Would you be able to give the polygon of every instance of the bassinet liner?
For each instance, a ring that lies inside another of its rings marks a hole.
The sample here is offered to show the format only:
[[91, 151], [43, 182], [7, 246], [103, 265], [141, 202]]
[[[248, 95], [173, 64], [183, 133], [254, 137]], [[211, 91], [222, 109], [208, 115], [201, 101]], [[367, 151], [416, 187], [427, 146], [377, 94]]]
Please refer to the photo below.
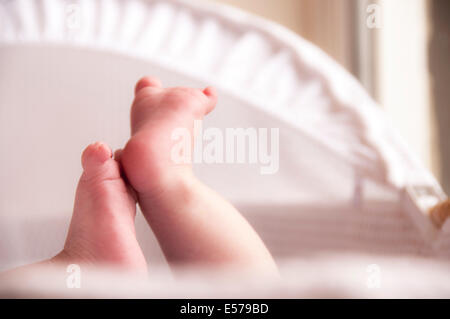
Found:
[[[27, 205], [12, 205], [22, 200], [16, 192], [26, 182], [7, 170], [21, 170], [16, 164], [20, 151], [9, 147], [9, 141], [16, 135], [14, 119], [30, 109], [7, 108], [21, 97], [8, 95], [12, 87], [18, 86], [17, 66], [25, 60], [36, 62], [52, 53], [53, 64], [46, 60], [53, 76], [77, 72], [76, 60], [80, 56], [91, 66], [100, 65], [105, 59], [135, 66], [129, 73], [122, 67], [123, 79], [136, 79], [137, 70], [153, 71], [167, 84], [215, 85], [222, 99], [211, 118], [205, 120], [205, 126], [227, 127], [233, 125], [280, 128], [280, 164], [278, 174], [263, 176], [248, 164], [230, 166], [198, 165], [196, 169], [201, 178], [218, 190], [241, 210], [260, 234], [278, 260], [324, 251], [348, 251], [390, 255], [429, 256], [448, 256], [450, 252], [450, 225], [448, 221], [440, 228], [433, 225], [420, 205], [445, 198], [441, 189], [433, 177], [409, 151], [390, 124], [382, 111], [353, 77], [318, 48], [281, 26], [235, 9], [210, 3], [179, 1], [56, 0], [26, 1], [0, 1], [0, 96], [1, 126], [13, 128], [2, 132], [0, 147], [12, 150], [1, 161], [1, 172], [2, 242], [17, 241], [26, 228], [22, 219], [38, 218], [38, 207], [33, 217], [13, 216], [5, 211], [25, 210]], [[43, 231], [32, 225], [33, 235], [22, 241], [22, 248], [13, 252], [5, 246], [1, 251], [3, 266], [41, 258], [57, 251], [63, 237], [61, 230], [49, 240], [46, 247], [29, 255], [35, 240]], [[103, 131], [112, 134], [111, 143], [119, 147], [127, 135], [126, 128], [114, 126], [117, 122], [117, 113], [105, 124], [104, 118], [94, 118], [73, 138], [81, 148], [89, 137], [82, 135], [98, 131], [87, 127], [102, 126]], [[56, 216], [61, 209], [69, 212], [57, 221], [66, 226], [70, 216], [69, 197], [61, 196], [61, 200], [41, 208]], [[127, 109], [114, 101], [99, 99], [115, 109], [126, 115]], [[65, 70], [58, 70], [58, 53], [68, 58]], [[44, 92], [48, 87], [35, 81], [36, 91]], [[121, 82], [114, 82], [122, 91], [130, 90]], [[65, 178], [77, 176], [78, 170], [73, 170]], [[45, 226], [46, 231], [55, 232], [57, 227]], [[68, 113], [76, 117], [77, 112], [69, 109]], [[85, 73], [87, 83], [91, 75]]]

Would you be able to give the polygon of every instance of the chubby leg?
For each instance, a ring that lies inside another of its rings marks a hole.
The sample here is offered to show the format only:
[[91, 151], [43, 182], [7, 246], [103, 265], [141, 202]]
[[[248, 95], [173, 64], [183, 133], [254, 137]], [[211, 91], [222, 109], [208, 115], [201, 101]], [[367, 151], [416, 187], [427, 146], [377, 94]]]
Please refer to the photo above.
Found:
[[194, 120], [200, 120], [214, 108], [217, 98], [214, 88], [199, 89], [183, 88], [163, 88], [159, 80], [146, 76], [138, 82], [135, 89], [135, 98], [131, 112], [131, 138], [121, 153], [121, 162], [128, 180], [136, 191], [140, 207], [154, 232], [169, 262], [173, 265], [198, 264], [220, 266], [236, 266], [273, 273], [277, 272], [273, 259], [258, 235], [237, 210], [228, 202], [197, 179], [193, 174], [191, 165], [187, 163], [176, 163], [171, 156], [174, 147], [173, 132], [177, 129], [186, 129], [192, 133]]
[[136, 203], [131, 191], [121, 177], [119, 163], [112, 156], [111, 150], [106, 144], [98, 142], [88, 146], [82, 154], [82, 163], [84, 171], [80, 179], [76, 193], [73, 215], [65, 245], [63, 251], [52, 259], [57, 262], [86, 263], [96, 265], [105, 265], [123, 268], [130, 271], [147, 272], [147, 267], [145, 259], [136, 238], [134, 224], [136, 207]]

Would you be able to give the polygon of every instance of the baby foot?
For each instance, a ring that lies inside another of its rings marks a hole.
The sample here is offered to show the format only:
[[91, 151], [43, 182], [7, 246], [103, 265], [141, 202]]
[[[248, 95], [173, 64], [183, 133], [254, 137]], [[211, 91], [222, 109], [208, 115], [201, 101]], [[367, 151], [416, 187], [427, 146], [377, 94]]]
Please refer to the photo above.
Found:
[[148, 198], [157, 196], [171, 188], [171, 185], [176, 184], [179, 178], [192, 173], [189, 163], [177, 163], [172, 157], [173, 146], [178, 142], [171, 137], [177, 128], [187, 129], [193, 138], [193, 128], [194, 120], [200, 120], [214, 108], [217, 100], [216, 91], [210, 87], [203, 90], [199, 89], [179, 87], [173, 88], [162, 88], [160, 81], [154, 78], [144, 77], [137, 84], [135, 90], [135, 97], [131, 111], [131, 130], [132, 136], [123, 151], [121, 160], [128, 179], [140, 197], [144, 196]]
[[160, 244], [169, 264], [174, 266], [199, 264], [217, 267], [237, 267], [241, 269], [250, 269], [254, 273], [261, 271], [265, 273], [277, 274], [276, 266], [270, 254], [257, 234], [239, 212], [228, 202], [200, 181], [195, 178], [189, 161], [179, 163], [174, 160], [172, 152], [177, 141], [172, 139], [172, 134], [180, 129], [190, 132], [191, 142], [189, 146], [192, 151], [194, 122], [201, 119], [214, 108], [217, 99], [215, 89], [207, 88], [203, 90], [188, 88], [163, 88], [158, 80], [147, 77], [137, 82], [131, 113], [131, 138], [121, 153], [120, 159], [129, 182], [136, 191], [140, 207]]
[[112, 156], [111, 150], [104, 143], [98, 142], [88, 146], [82, 154], [82, 164], [84, 171], [81, 177], [77, 188], [73, 214], [68, 234], [63, 251], [53, 259], [58, 262], [82, 263], [120, 267], [137, 273], [146, 273], [147, 267], [145, 259], [136, 239], [134, 222], [136, 209], [136, 203], [129, 188], [121, 177], [119, 164]]

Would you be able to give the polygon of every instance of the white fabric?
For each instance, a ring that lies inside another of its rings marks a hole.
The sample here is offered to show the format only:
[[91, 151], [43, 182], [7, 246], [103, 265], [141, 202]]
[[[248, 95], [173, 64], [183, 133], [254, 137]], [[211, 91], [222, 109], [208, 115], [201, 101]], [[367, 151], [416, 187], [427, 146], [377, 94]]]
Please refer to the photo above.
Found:
[[232, 272], [216, 273], [209, 271], [188, 271], [178, 274], [176, 281], [165, 269], [153, 267], [148, 280], [137, 279], [113, 272], [103, 271], [99, 273], [97, 270], [81, 267], [79, 289], [68, 289], [66, 282], [69, 275], [64, 268], [51, 271], [47, 269], [36, 269], [32, 272], [24, 273], [20, 276], [11, 276], [0, 281], [0, 297], [43, 297], [74, 298], [82, 297], [131, 298], [301, 298], [448, 298], [450, 294], [450, 279], [448, 275], [449, 261], [439, 261], [421, 258], [389, 257], [374, 256], [359, 254], [340, 253], [338, 254], [312, 255], [302, 260], [289, 260], [280, 265], [281, 279], [266, 278], [247, 273], [237, 275]]
[[[61, 249], [71, 212], [76, 181], [80, 173], [79, 156], [84, 146], [95, 140], [105, 140], [114, 148], [122, 146], [128, 137], [128, 115], [133, 83], [144, 74], [158, 75], [165, 85], [217, 86], [220, 98], [217, 108], [205, 121], [205, 127], [280, 127], [280, 171], [273, 175], [260, 175], [258, 166], [247, 164], [223, 165], [198, 165], [197, 172], [202, 179], [233, 202], [256, 228], [278, 260], [301, 257], [320, 251], [349, 251], [379, 254], [422, 256], [450, 255], [450, 223], [429, 238], [418, 231], [428, 220], [415, 203], [405, 211], [405, 187], [424, 185], [439, 192], [440, 188], [434, 179], [407, 150], [380, 110], [355, 79], [317, 48], [280, 26], [228, 7], [180, 1], [80, 1], [38, 1], [4, 1], [0, 3], [0, 149], [7, 150], [0, 159], [0, 268], [4, 269], [50, 256]], [[139, 239], [150, 262], [165, 262], [143, 218], [137, 221]], [[80, 27], [72, 19], [74, 14], [80, 14]]]

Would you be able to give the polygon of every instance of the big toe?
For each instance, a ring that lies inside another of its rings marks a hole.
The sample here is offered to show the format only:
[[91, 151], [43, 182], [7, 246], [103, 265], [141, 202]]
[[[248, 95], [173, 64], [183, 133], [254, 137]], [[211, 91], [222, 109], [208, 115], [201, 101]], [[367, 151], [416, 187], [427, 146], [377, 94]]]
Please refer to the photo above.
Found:
[[161, 82], [158, 78], [148, 76], [144, 76], [146, 77], [142, 77], [136, 84], [135, 89], [135, 94], [136, 94], [142, 89], [148, 87], [160, 88], [162, 87], [162, 83]]
[[108, 145], [102, 142], [95, 142], [97, 143], [90, 144], [84, 151], [81, 159], [85, 177], [92, 178], [97, 177], [105, 179], [120, 178], [120, 173], [119, 168], [116, 161], [112, 159], [112, 152]]

